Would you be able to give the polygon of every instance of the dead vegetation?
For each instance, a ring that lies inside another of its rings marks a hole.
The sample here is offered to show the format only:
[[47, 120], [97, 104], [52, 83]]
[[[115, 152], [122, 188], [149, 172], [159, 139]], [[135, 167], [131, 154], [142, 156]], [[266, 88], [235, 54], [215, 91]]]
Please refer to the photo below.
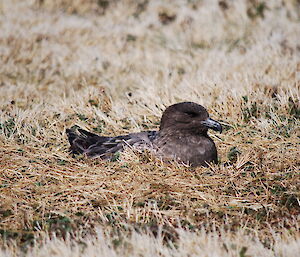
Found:
[[[242, 228], [246, 235], [253, 235], [267, 249], [280, 244], [274, 235], [287, 234], [299, 242], [300, 157], [299, 120], [300, 116], [299, 89], [300, 85], [299, 4], [295, 1], [233, 1], [195, 1], [164, 3], [160, 1], [13, 1], [0, 2], [0, 192], [0, 232], [3, 245], [11, 240], [26, 250], [43, 232], [55, 232], [58, 237], [67, 237], [69, 232], [84, 230], [93, 234], [98, 226], [110, 232], [104, 235], [113, 239], [137, 234], [133, 231], [150, 231], [156, 236], [161, 228], [164, 240], [180, 244], [182, 238], [177, 233], [195, 233], [196, 241], [199, 231], [225, 231], [238, 240], [235, 234]], [[220, 161], [218, 165], [194, 169], [174, 163], [162, 163], [146, 152], [142, 153], [129, 150], [116, 157], [114, 162], [87, 160], [83, 157], [73, 158], [69, 155], [65, 129], [76, 124], [97, 133], [114, 135], [148, 129], [157, 129], [162, 111], [167, 105], [184, 100], [194, 101], [206, 106], [214, 119], [222, 121], [225, 128], [223, 135], [213, 135], [219, 150]], [[118, 239], [114, 244], [127, 247]]]

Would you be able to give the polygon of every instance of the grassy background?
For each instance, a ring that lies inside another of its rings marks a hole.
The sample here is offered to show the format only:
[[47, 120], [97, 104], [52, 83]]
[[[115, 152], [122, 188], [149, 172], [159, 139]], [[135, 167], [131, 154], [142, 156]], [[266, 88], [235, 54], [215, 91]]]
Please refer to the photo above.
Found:
[[[152, 255], [144, 249], [164, 250], [163, 256], [172, 255], [164, 243], [173, 242], [180, 254], [191, 254], [202, 250], [209, 255], [216, 250], [216, 256], [246, 256], [246, 252], [252, 256], [292, 256], [299, 248], [299, 243], [300, 155], [299, 107], [300, 69], [300, 6], [298, 1], [147, 1], [43, 0], [9, 1], [1, 0], [0, 5], [0, 228], [2, 246], [11, 254], [35, 245], [31, 250], [37, 256], [61, 247], [60, 257], [75, 247], [68, 241], [59, 241], [71, 232], [89, 245], [94, 239], [85, 239], [85, 234], [93, 234], [99, 241], [86, 247], [89, 254], [100, 252], [94, 246], [112, 244], [109, 250], [134, 255]], [[181, 101], [194, 101], [207, 107], [212, 118], [221, 121], [225, 128], [223, 134], [210, 133], [218, 147], [220, 163], [209, 168], [190, 168], [174, 163], [162, 163], [148, 154], [128, 150], [111, 163], [69, 156], [65, 128], [75, 125], [107, 136], [158, 128], [161, 115], [166, 106]], [[236, 243], [235, 249], [226, 243], [229, 237]], [[55, 232], [57, 239], [47, 237], [48, 232]], [[191, 247], [201, 241], [203, 245], [199, 249]], [[286, 246], [286, 242], [297, 242], [292, 246]]]

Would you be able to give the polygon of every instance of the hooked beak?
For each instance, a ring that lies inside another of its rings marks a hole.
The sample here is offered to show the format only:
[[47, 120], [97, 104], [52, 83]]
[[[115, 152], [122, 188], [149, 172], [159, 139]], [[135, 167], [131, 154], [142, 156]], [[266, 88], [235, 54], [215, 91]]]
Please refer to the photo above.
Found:
[[220, 123], [210, 118], [207, 118], [207, 119], [201, 122], [201, 124], [202, 124], [208, 128], [212, 129], [216, 131], [220, 131], [218, 132], [222, 133], [222, 127]]

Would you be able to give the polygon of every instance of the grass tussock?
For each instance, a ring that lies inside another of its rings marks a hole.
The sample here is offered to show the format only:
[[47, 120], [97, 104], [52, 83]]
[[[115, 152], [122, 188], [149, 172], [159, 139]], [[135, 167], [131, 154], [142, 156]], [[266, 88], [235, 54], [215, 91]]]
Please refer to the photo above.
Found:
[[[292, 244], [299, 245], [300, 181], [299, 159], [300, 137], [300, 85], [299, 4], [293, 1], [174, 1], [167, 3], [160, 1], [21, 1], [13, 0], [0, 3], [0, 214], [1, 243], [10, 252], [27, 249], [39, 257], [44, 251], [50, 254], [52, 248], [62, 247], [67, 252], [74, 248], [70, 236], [84, 229], [86, 235], [79, 234], [87, 250], [99, 244], [112, 254], [119, 254], [109, 246], [115, 236], [123, 236], [126, 242], [119, 249], [133, 255], [152, 255], [139, 247], [164, 251], [163, 256], [175, 255], [175, 248], [182, 254], [196, 252], [200, 249], [215, 250], [217, 256], [248, 256], [246, 250], [240, 252], [242, 248], [253, 249], [252, 256], [293, 256], [293, 252], [283, 252]], [[139, 152], [129, 149], [110, 162], [86, 159], [81, 156], [74, 158], [69, 155], [65, 129], [74, 125], [105, 135], [114, 135], [151, 129], [158, 129], [160, 116], [165, 107], [176, 102], [189, 100], [205, 105], [214, 119], [221, 121], [225, 128], [223, 134], [212, 134], [219, 151], [220, 164], [205, 168], [194, 169], [175, 163], [163, 163], [146, 152]], [[163, 241], [159, 236], [160, 228], [172, 236]], [[227, 236], [239, 246], [231, 249], [227, 244]], [[48, 238], [49, 231], [57, 236]], [[44, 249], [39, 247], [44, 239]], [[265, 254], [259, 255], [258, 248]], [[217, 234], [221, 241], [216, 241]]]

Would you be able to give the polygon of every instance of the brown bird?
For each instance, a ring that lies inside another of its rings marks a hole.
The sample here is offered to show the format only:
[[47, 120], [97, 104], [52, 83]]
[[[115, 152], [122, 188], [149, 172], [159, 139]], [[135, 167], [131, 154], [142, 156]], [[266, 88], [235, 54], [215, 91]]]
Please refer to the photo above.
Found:
[[198, 104], [191, 102], [183, 102], [169, 106], [164, 112], [162, 116], [159, 131], [147, 131], [114, 137], [107, 137], [97, 135], [79, 128], [75, 129], [67, 129], [66, 132], [71, 146], [70, 149], [73, 154], [83, 154], [89, 157], [99, 157], [102, 159], [111, 159], [116, 152], [122, 151], [124, 147], [129, 146], [138, 149], [148, 149], [156, 155], [166, 160], [171, 159], [193, 166], [206, 166], [210, 163], [217, 163], [217, 150], [215, 144], [207, 133], [209, 128], [222, 133], [222, 128], [220, 123], [210, 118], [208, 113], [204, 107]]

